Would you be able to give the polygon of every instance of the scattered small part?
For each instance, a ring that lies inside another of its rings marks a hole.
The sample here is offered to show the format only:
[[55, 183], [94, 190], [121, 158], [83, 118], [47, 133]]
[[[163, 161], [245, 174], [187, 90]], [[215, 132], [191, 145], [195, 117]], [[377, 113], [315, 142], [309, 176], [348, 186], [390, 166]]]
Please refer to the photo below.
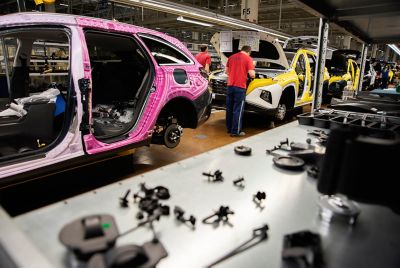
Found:
[[170, 214], [170, 210], [169, 206], [161, 204], [160, 201], [161, 200], [169, 199], [170, 197], [169, 190], [165, 187], [159, 186], [152, 188], [147, 188], [144, 183], [141, 183], [139, 192], [133, 194], [134, 202], [137, 203], [141, 214], [138, 213], [137, 218], [142, 219], [146, 218], [147, 219], [159, 220], [161, 216], [165, 216]]
[[311, 140], [312, 139], [308, 138], [306, 139], [306, 143], [310, 145], [311, 144]]
[[196, 220], [196, 219], [192, 214], [189, 218], [189, 222], [193, 225], [191, 226], [195, 226]]
[[211, 180], [212, 182], [223, 181], [224, 179], [222, 175], [222, 171], [218, 170], [217, 170], [212, 174], [210, 171], [209, 173], [203, 172], [202, 175], [207, 176], [209, 181]]
[[[233, 215], [234, 213], [234, 212], [230, 210], [228, 206], [220, 206], [219, 210], [213, 214], [203, 219], [202, 222], [206, 224], [211, 224], [218, 223], [222, 221], [224, 222], [228, 222], [229, 218], [228, 220], [229, 215]], [[212, 221], [209, 220], [213, 218], [216, 218]]]
[[[158, 198], [164, 200], [169, 199], [170, 197], [169, 191], [168, 188], [162, 186], [158, 186], [153, 188], [147, 188], [145, 184], [146, 183], [141, 183], [140, 186], [140, 191], [144, 193], [145, 195], [145, 197], [151, 197], [154, 195]], [[138, 198], [139, 197], [139, 193], [135, 193], [137, 194], [134, 194], [134, 198]]]
[[192, 214], [189, 218], [190, 219], [185, 219], [184, 216], [185, 213], [183, 209], [177, 206], [175, 206], [174, 211], [175, 216], [177, 220], [183, 223], [189, 222], [193, 228], [195, 227], [196, 219]]
[[161, 213], [161, 214], [166, 216], [170, 215], [170, 207], [167, 205], [160, 205]]
[[201, 174], [208, 177], [212, 177], [215, 175], [211, 174], [211, 172], [207, 173], [208, 172], [204, 172]]
[[185, 212], [184, 213], [183, 209], [177, 206], [175, 206], [174, 209], [174, 213], [176, 217], [176, 219], [180, 220], [182, 219]]
[[307, 167], [307, 174], [311, 177], [317, 179], [319, 175], [319, 167], [315, 165], [312, 165]]
[[280, 145], [283, 146], [281, 145], [285, 145], [289, 146], [289, 141], [287, 137], [286, 140], [282, 141], [280, 141]]
[[252, 152], [252, 149], [250, 147], [244, 146], [235, 146], [234, 148], [234, 152], [239, 155], [248, 156], [250, 156]]
[[243, 184], [245, 180], [244, 177], [240, 177], [232, 182], [234, 183], [233, 184], [236, 186], [240, 187], [244, 187], [244, 184]]
[[[147, 188], [144, 183], [141, 183], [140, 186], [140, 191], [136, 193], [133, 194], [134, 201], [136, 202], [137, 199], [150, 198], [150, 199], [154, 197], [155, 198], [165, 200], [170, 198], [170, 194], [168, 188], [162, 186], [158, 186], [153, 188]], [[140, 192], [142, 192], [144, 193], [144, 197], [140, 196]]]
[[223, 181], [223, 179], [224, 179], [222, 175], [222, 171], [218, 170], [214, 172], [214, 180], [219, 181]]
[[295, 151], [300, 150], [306, 150], [310, 148], [308, 147], [310, 147], [308, 143], [307, 144], [305, 143], [293, 142], [290, 144], [290, 148], [292, 151], [297, 150]]
[[155, 219], [158, 220], [159, 220], [161, 216], [166, 216], [170, 215], [170, 207], [167, 205], [158, 204], [157, 208], [154, 210], [157, 210], [157, 213], [153, 214], [155, 215]]
[[326, 131], [320, 130], [309, 130], [308, 133], [310, 135], [316, 136], [320, 144], [321, 143], [323, 145], [325, 144], [328, 138], [328, 133], [324, 132]]
[[136, 219], [141, 220], [145, 217], [144, 216], [142, 212], [138, 212], [136, 215]]
[[157, 199], [155, 199], [148, 197], [144, 197], [146, 198], [141, 198], [139, 202], [139, 209], [150, 214], [153, 214], [153, 211], [157, 208], [159, 207], [159, 203]]
[[128, 196], [130, 193], [130, 189], [128, 189], [124, 196], [120, 198], [120, 206], [125, 208], [126, 207], [130, 206], [129, 205]]
[[285, 235], [283, 243], [282, 258], [285, 260], [296, 260], [301, 267], [303, 262], [304, 267], [323, 267], [324, 264], [322, 248], [320, 235], [309, 231], [301, 231], [294, 233]]
[[140, 185], [142, 193], [143, 191], [146, 197], [151, 196], [152, 196], [154, 192], [154, 188], [147, 188], [145, 184], [146, 183], [141, 183]]
[[264, 200], [266, 199], [266, 194], [265, 192], [261, 192], [259, 191], [254, 195], [253, 200], [256, 201], [257, 203], [261, 203]]
[[324, 130], [320, 130], [317, 129], [313, 130], [308, 130], [308, 134], [311, 135], [318, 136], [325, 135], [327, 136], [328, 135]]
[[165, 200], [169, 199], [170, 198], [170, 194], [168, 188], [162, 186], [158, 186], [154, 188], [156, 196], [160, 199]]
[[274, 148], [272, 149], [267, 149], [266, 152], [267, 154], [271, 154], [275, 151], [280, 149], [280, 146], [274, 146]]

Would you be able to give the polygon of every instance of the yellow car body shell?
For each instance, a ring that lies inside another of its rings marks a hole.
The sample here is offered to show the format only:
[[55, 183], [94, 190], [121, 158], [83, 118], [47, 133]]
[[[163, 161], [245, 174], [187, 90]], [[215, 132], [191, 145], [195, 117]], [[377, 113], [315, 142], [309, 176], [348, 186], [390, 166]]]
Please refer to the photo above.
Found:
[[[288, 71], [273, 78], [259, 79], [254, 79], [249, 85], [247, 90], [246, 95], [249, 95], [253, 90], [262, 86], [270, 85], [274, 84], [278, 84], [282, 90], [290, 86], [294, 87], [295, 93], [297, 97], [294, 104], [294, 107], [305, 105], [311, 103], [313, 99], [313, 87], [312, 82], [313, 78], [312, 75], [313, 71], [310, 62], [309, 57], [312, 57], [316, 58], [316, 53], [308, 49], [299, 49], [296, 54]], [[296, 71], [296, 66], [298, 62], [300, 57], [304, 57], [305, 66], [305, 74], [300, 72], [298, 74]], [[304, 88], [303, 92], [299, 97], [299, 91], [300, 81], [303, 82]], [[329, 78], [329, 73], [325, 67], [324, 74], [324, 81], [327, 81]], [[304, 84], [304, 80], [306, 80], [306, 84]], [[278, 90], [276, 86], [274, 90]]]
[[[316, 60], [316, 53], [310, 49], [302, 48], [296, 51], [291, 64], [283, 69], [277, 69], [275, 75], [263, 78], [262, 70], [259, 71], [260, 78], [253, 79], [248, 85], [246, 91], [246, 105], [249, 111], [255, 111], [263, 113], [269, 111], [274, 114], [280, 109], [284, 103], [285, 109], [289, 110], [295, 107], [306, 105], [312, 103], [313, 99], [314, 75]], [[213, 88], [214, 107], [223, 107], [224, 92], [221, 88], [228, 78], [223, 70], [218, 70], [211, 73], [209, 77], [210, 86]], [[324, 82], [328, 83], [329, 77], [329, 73], [325, 67], [324, 74]], [[274, 69], [267, 69], [266, 72], [274, 72]], [[274, 45], [278, 47], [278, 51], [284, 50], [276, 44]], [[214, 41], [214, 45], [219, 45], [218, 40]], [[286, 56], [284, 55], [286, 61]]]
[[352, 81], [351, 85], [350, 90], [357, 90], [358, 86], [359, 79], [360, 73], [360, 69], [357, 63], [352, 59], [348, 59], [347, 62], [347, 72], [341, 76], [331, 76], [329, 80], [329, 85], [335, 82], [344, 81]]

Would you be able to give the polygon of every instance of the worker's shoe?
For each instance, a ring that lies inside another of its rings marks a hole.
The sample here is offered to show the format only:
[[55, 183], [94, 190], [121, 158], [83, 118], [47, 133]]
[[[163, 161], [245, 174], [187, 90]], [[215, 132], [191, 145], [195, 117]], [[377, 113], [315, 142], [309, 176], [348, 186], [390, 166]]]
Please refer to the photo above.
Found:
[[239, 137], [247, 135], [244, 133], [246, 132], [241, 132], [237, 134], [232, 134], [229, 136], [234, 137]]

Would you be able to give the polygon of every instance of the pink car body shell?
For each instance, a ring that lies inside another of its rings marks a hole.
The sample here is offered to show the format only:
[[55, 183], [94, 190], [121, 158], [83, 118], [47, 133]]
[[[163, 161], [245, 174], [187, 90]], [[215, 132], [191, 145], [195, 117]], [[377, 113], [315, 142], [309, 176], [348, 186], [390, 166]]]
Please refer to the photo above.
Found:
[[135, 125], [127, 138], [113, 143], [107, 143], [97, 140], [92, 133], [83, 136], [84, 147], [82, 143], [79, 127], [82, 115], [82, 104], [78, 101], [77, 106], [77, 113], [74, 119], [76, 124], [71, 123], [76, 128], [70, 130], [61, 142], [54, 148], [47, 152], [45, 158], [0, 167], [0, 177], [7, 177], [43, 166], [50, 165], [86, 154], [94, 154], [112, 150], [149, 139], [153, 133], [153, 129], [162, 108], [171, 100], [177, 97], [184, 98], [193, 101], [198, 98], [208, 90], [208, 82], [199, 71], [202, 66], [196, 61], [190, 52], [179, 40], [162, 33], [133, 25], [100, 19], [59, 14], [29, 13], [18, 13], [0, 17], [0, 28], [4, 30], [8, 27], [20, 27], [41, 25], [45, 26], [54, 25], [68, 27], [71, 32], [71, 61], [70, 66], [75, 88], [77, 100], [81, 98], [77, 81], [82, 78], [91, 78], [91, 69], [89, 56], [84, 35], [84, 29], [93, 29], [126, 34], [134, 37], [139, 41], [151, 56], [150, 52], [137, 34], [151, 34], [167, 41], [172, 44], [192, 60], [194, 64], [185, 64], [179, 67], [187, 72], [190, 86], [183, 87], [171, 79], [173, 70], [177, 66], [161, 66], [151, 57], [154, 67], [154, 84], [155, 89], [151, 92]]

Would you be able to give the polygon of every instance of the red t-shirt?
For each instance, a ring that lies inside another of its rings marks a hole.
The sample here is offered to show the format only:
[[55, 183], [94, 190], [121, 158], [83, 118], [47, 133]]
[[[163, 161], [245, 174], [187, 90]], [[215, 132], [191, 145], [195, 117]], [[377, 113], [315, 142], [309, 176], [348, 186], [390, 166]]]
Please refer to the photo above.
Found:
[[229, 69], [228, 71], [229, 73], [227, 86], [234, 86], [246, 89], [247, 75], [249, 70], [254, 70], [255, 68], [251, 57], [244, 53], [240, 52], [237, 53], [229, 57], [227, 63], [226, 67], [230, 68]]
[[211, 63], [211, 56], [206, 52], [200, 52], [200, 53], [196, 55], [196, 59], [204, 68], [206, 65], [206, 64], [210, 65]]

